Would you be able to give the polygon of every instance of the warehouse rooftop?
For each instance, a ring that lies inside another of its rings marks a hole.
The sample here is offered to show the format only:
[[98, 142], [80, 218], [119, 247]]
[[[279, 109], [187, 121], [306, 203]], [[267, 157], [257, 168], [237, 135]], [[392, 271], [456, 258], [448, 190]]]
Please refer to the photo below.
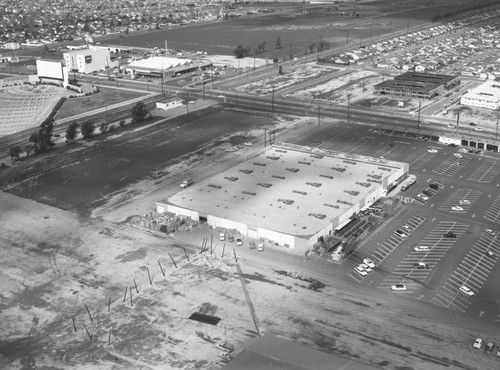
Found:
[[261, 154], [255, 157], [177, 193], [168, 199], [169, 204], [198, 212], [202, 215], [209, 215], [246, 224], [250, 227], [268, 229], [304, 238], [313, 235], [333, 221], [335, 225], [340, 223], [341, 216], [354, 205], [375, 194], [388, 177], [407, 165], [403, 163], [288, 144], [279, 144], [271, 147]]

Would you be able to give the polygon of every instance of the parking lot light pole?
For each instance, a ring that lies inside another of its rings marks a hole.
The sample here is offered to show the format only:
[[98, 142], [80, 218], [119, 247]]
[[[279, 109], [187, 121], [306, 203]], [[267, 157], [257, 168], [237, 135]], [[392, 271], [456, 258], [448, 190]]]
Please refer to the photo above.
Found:
[[457, 110], [457, 119], [456, 126], [458, 127], [459, 126], [459, 122], [460, 112], [461, 111]]
[[499, 117], [497, 113], [496, 131], [495, 137], [495, 141], [496, 139], [497, 141], [498, 133]]

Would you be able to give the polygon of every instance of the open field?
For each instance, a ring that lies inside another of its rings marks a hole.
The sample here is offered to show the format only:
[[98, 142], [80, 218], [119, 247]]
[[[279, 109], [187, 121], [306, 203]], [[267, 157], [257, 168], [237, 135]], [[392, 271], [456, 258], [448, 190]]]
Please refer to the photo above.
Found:
[[[197, 51], [206, 51], [210, 54], [223, 54], [230, 55], [238, 44], [256, 47], [259, 43], [266, 42], [266, 52], [258, 57], [271, 59], [303, 54], [310, 42], [327, 41], [333, 47], [343, 46], [348, 42], [356, 43], [369, 42], [370, 34], [373, 39], [384, 34], [404, 30], [428, 23], [436, 13], [449, 11], [446, 5], [432, 6], [436, 1], [424, 4], [413, 1], [404, 1], [392, 2], [380, 1], [379, 2], [355, 3], [344, 4], [337, 10], [328, 11], [327, 6], [315, 5], [304, 5], [310, 12], [303, 12], [302, 6], [295, 10], [287, 10], [264, 16], [197, 24], [157, 31], [149, 31], [133, 34], [100, 38], [107, 44], [150, 48], [163, 47], [166, 39], [170, 48]], [[276, 37], [281, 37], [282, 49], [275, 49]], [[336, 14], [342, 11], [349, 12], [349, 16]], [[353, 11], [360, 14], [360, 17], [352, 16]], [[456, 6], [456, 2], [449, 1]]]
[[73, 116], [115, 104], [124, 102], [128, 100], [147, 95], [145, 92], [133, 91], [122, 89], [108, 89], [100, 87], [100, 92], [93, 95], [69, 99], [64, 103], [55, 118], [56, 120]]

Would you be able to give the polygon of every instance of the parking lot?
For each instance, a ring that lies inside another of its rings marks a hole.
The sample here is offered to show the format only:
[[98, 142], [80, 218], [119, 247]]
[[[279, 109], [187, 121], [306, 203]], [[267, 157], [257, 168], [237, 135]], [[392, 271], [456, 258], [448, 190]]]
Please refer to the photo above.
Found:
[[[358, 257], [371, 259], [376, 266], [367, 273], [361, 273], [355, 269], [360, 263], [358, 258], [346, 261], [344, 269], [347, 278], [357, 284], [365, 285], [371, 289], [378, 289], [405, 299], [414, 299], [426, 304], [431, 304], [500, 324], [500, 304], [497, 300], [500, 272], [497, 262], [500, 255], [500, 238], [485, 233], [484, 229], [492, 229], [497, 233], [496, 224], [500, 219], [499, 161], [490, 153], [469, 153], [462, 148], [448, 146], [432, 142], [394, 135], [390, 136], [383, 135], [373, 129], [361, 130], [350, 126], [328, 131], [317, 136], [318, 145], [324, 148], [383, 158], [410, 163], [410, 174], [417, 175], [417, 183], [398, 195], [418, 201], [408, 203], [402, 213], [386, 224], [360, 246], [356, 252]], [[395, 235], [396, 230], [404, 231], [405, 237]], [[392, 288], [403, 284], [404, 290]]]

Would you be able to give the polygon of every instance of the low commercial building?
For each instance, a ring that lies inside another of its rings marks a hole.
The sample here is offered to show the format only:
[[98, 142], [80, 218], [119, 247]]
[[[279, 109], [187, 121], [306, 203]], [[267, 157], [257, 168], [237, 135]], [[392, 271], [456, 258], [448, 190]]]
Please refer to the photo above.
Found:
[[181, 99], [177, 98], [170, 98], [172, 99], [167, 99], [156, 103], [156, 108], [158, 109], [167, 110], [183, 106], [183, 103]]
[[393, 80], [388, 80], [374, 86], [376, 94], [417, 98], [422, 98], [430, 99], [442, 93], [445, 89], [448, 90], [453, 88], [460, 83], [459, 77], [457, 76], [438, 74], [411, 72], [407, 72], [395, 77]]
[[168, 212], [205, 222], [212, 227], [235, 230], [245, 236], [283, 247], [290, 252], [302, 255], [316, 243], [320, 237], [330, 235], [348, 224], [359, 211], [367, 208], [404, 180], [408, 172], [408, 164], [369, 157], [286, 144], [272, 146], [262, 154], [218, 174], [200, 183], [192, 185], [172, 196], [168, 200], [157, 202], [156, 208], [159, 213]]
[[212, 62], [205, 60], [196, 60], [179, 58], [161, 57], [150, 57], [150, 58], [138, 60], [131, 62], [126, 68], [127, 73], [131, 73], [132, 77], [140, 76], [161, 78], [163, 73], [164, 77], [184, 74], [206, 69], [212, 67]]
[[464, 105], [484, 108], [488, 109], [497, 110], [500, 108], [500, 82], [496, 82], [490, 80], [471, 90], [464, 94], [461, 98], [461, 104]]

